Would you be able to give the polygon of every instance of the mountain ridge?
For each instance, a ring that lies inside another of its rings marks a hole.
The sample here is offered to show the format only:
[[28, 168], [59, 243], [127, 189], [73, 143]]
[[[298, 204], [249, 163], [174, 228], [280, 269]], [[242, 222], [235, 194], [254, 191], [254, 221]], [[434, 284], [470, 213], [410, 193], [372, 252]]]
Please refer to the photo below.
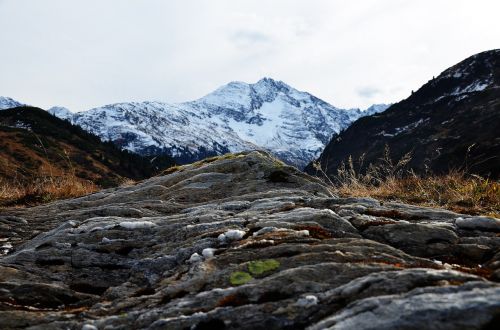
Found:
[[[413, 156], [408, 167], [419, 173], [433, 172], [440, 174], [455, 170], [461, 170], [497, 179], [500, 174], [500, 141], [498, 135], [500, 116], [500, 50], [497, 49], [476, 54], [449, 68], [425, 84], [406, 99], [393, 105], [381, 114], [360, 119], [339, 135], [332, 139], [318, 159], [323, 169], [329, 176], [334, 177], [338, 168], [351, 157], [355, 167], [363, 171], [372, 163], [377, 163], [382, 156], [386, 145], [390, 148], [392, 160], [398, 160], [408, 153]], [[305, 169], [310, 173], [316, 173], [315, 167], [311, 164]]]

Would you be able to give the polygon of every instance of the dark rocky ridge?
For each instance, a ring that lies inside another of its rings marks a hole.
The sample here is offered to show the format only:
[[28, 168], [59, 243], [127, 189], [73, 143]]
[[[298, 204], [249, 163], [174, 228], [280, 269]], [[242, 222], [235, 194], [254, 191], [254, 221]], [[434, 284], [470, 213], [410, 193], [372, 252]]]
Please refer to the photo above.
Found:
[[[451, 169], [464, 169], [469, 172], [497, 179], [500, 175], [500, 50], [492, 50], [475, 55], [450, 68], [431, 80], [406, 99], [393, 105], [383, 113], [359, 119], [343, 132], [333, 138], [323, 152], [319, 159], [323, 168], [328, 175], [333, 176], [337, 174], [337, 169], [352, 156], [356, 168], [363, 170], [371, 163], [377, 163], [383, 155], [385, 145], [389, 146], [392, 158], [397, 161], [410, 151], [412, 159], [408, 166], [419, 173], [431, 172], [438, 173], [447, 172]], [[310, 173], [317, 172], [310, 164], [306, 170]], [[362, 164], [357, 162], [363, 154]]]
[[500, 219], [461, 215], [447, 211], [359, 198], [337, 198], [319, 181], [260, 152], [252, 152], [189, 165], [168, 175], [156, 177], [133, 186], [107, 190], [90, 196], [27, 209], [3, 211], [0, 216], [3, 240], [15, 244], [14, 250], [0, 258], [0, 328], [65, 329], [122, 329], [137, 328], [160, 329], [361, 329], [492, 329], [500, 317]]

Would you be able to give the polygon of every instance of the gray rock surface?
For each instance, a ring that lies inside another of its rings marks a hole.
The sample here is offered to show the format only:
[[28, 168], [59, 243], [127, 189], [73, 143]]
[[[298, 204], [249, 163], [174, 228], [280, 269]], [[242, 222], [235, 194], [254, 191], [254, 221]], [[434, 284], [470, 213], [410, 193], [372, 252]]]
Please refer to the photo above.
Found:
[[250, 152], [184, 166], [168, 175], [155, 177], [132, 186], [106, 190], [92, 195], [33, 208], [0, 211], [0, 244], [6, 247], [0, 259], [0, 329], [267, 329], [374, 329], [486, 329], [495, 325], [500, 316], [500, 241], [495, 225], [498, 219], [472, 217], [447, 211], [393, 203], [381, 203], [371, 198], [338, 198], [321, 182], [260, 152]]

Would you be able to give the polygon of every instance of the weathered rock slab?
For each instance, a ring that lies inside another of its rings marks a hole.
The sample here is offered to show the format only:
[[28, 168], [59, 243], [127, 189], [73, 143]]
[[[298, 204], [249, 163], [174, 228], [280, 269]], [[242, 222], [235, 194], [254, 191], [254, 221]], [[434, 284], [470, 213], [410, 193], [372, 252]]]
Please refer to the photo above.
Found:
[[0, 256], [0, 328], [65, 329], [286, 329], [369, 329], [478, 329], [491, 327], [499, 320], [500, 308], [500, 252], [497, 219], [466, 216], [447, 211], [393, 203], [382, 203], [370, 198], [338, 198], [320, 181], [283, 164], [261, 152], [250, 152], [188, 165], [171, 174], [152, 178], [132, 186], [106, 190], [92, 195], [33, 208], [2, 211], [0, 215], [0, 243], [5, 255]]

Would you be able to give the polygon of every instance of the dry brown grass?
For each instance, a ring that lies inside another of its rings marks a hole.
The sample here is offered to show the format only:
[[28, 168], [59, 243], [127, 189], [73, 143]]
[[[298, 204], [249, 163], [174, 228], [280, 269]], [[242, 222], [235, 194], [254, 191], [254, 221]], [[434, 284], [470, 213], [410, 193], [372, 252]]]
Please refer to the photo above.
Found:
[[477, 215], [487, 215], [500, 218], [500, 182], [492, 180], [468, 173], [464, 170], [455, 170], [443, 175], [418, 175], [405, 168], [411, 158], [407, 155], [397, 162], [391, 162], [388, 148], [378, 165], [370, 165], [367, 170], [363, 172], [356, 170], [351, 159], [340, 167], [335, 177], [327, 177], [324, 170], [316, 163], [315, 168], [331, 186], [334, 192], [343, 197], [371, 197], [387, 201], [396, 201], [425, 206], [436, 207], [442, 207], [456, 212]]
[[383, 200], [398, 201], [426, 206], [443, 207], [456, 212], [480, 215], [478, 214], [500, 217], [500, 183], [476, 176], [468, 176], [458, 171], [441, 176], [410, 176], [406, 178], [389, 178], [376, 185], [359, 182], [344, 183], [333, 187], [340, 196], [367, 196]]
[[46, 203], [57, 200], [78, 197], [98, 191], [99, 187], [92, 182], [78, 178], [72, 174], [66, 174], [59, 176], [52, 176], [36, 178], [29, 182], [9, 181], [0, 178], [0, 206], [31, 206]]

